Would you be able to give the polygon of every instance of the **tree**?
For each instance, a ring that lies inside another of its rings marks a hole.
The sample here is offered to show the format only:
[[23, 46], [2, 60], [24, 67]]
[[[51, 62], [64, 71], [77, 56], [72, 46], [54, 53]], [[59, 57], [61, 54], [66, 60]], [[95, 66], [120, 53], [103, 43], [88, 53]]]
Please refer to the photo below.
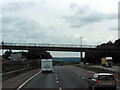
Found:
[[3, 58], [7, 60], [10, 60], [10, 58], [9, 58], [11, 53], [13, 52], [11, 51], [7, 51], [2, 55], [2, 59]]
[[28, 53], [27, 57], [30, 59], [41, 59], [39, 58], [44, 59], [51, 59], [52, 57], [49, 52], [45, 51], [35, 50], [29, 50]]
[[115, 52], [93, 52], [95, 51], [91, 52], [87, 51], [85, 54], [85, 61], [83, 62], [96, 63], [100, 64], [101, 62], [101, 58], [106, 57], [113, 57], [113, 63], [120, 63], [120, 39], [119, 39], [114, 42], [116, 43], [113, 43], [110, 41], [106, 43], [100, 44], [102, 45], [97, 45], [96, 49], [101, 49], [106, 50], [104, 49], [109, 49], [118, 50]]

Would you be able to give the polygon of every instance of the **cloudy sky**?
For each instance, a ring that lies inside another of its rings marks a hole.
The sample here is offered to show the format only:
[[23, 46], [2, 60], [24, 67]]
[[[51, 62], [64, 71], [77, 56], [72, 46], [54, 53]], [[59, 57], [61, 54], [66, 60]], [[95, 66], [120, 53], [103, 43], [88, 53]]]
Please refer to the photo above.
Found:
[[[95, 45], [110, 41], [110, 39], [113, 43], [117, 38], [118, 40], [118, 0], [38, 0], [24, 0], [26, 1], [18, 0], [4, 0], [0, 5], [1, 5], [1, 9], [0, 14], [2, 26], [1, 30], [2, 32], [1, 38], [6, 42], [15, 42], [38, 43], [65, 44], [80, 44], [80, 38], [83, 37], [82, 41], [84, 45]], [[51, 52], [53, 56], [79, 56], [79, 54], [77, 53], [67, 53]]]

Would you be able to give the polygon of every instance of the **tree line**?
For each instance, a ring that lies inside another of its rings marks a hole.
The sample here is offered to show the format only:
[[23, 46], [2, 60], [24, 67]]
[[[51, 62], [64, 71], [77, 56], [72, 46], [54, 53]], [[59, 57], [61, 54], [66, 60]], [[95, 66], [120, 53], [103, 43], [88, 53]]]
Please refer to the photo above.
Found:
[[113, 63], [120, 63], [120, 39], [117, 40], [113, 43], [110, 41], [106, 43], [104, 43], [100, 45], [99, 44], [96, 48], [96, 50], [99, 49], [107, 50], [112, 49], [117, 51], [115, 52], [110, 52], [109, 51], [107, 52], [102, 51], [104, 52], [96, 52], [94, 51], [90, 52], [92, 51], [87, 51], [85, 54], [85, 59], [83, 61], [84, 63], [88, 63], [101, 64], [101, 58], [106, 57], [112, 57], [113, 59]]
[[6, 51], [2, 56], [3, 59], [6, 60], [10, 60], [10, 56], [11, 54], [20, 53], [22, 54], [22, 58], [26, 59], [27, 60], [40, 59], [51, 59], [52, 57], [52, 56], [49, 52], [45, 51], [35, 50], [28, 50], [28, 52], [23, 52], [25, 51], [19, 52]]
[[[28, 50], [28, 52], [23, 51], [21, 52], [13, 52], [10, 50], [11, 51], [6, 51], [2, 56], [2, 72], [7, 72], [16, 70], [30, 67], [40, 67], [41, 63], [40, 65], [40, 60], [43, 59], [51, 59], [52, 57], [52, 56], [49, 52], [45, 51], [33, 50]], [[16, 53], [21, 53], [21, 57], [22, 56], [20, 61], [15, 61], [11, 60], [11, 54], [18, 54]]]

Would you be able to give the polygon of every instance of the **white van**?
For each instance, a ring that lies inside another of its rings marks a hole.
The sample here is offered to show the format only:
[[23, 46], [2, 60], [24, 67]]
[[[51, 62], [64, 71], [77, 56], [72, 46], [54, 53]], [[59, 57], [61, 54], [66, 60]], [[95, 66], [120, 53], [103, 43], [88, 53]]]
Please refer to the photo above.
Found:
[[53, 63], [52, 59], [42, 59], [41, 62], [41, 67], [42, 73], [45, 72], [51, 72], [52, 74], [53, 70]]

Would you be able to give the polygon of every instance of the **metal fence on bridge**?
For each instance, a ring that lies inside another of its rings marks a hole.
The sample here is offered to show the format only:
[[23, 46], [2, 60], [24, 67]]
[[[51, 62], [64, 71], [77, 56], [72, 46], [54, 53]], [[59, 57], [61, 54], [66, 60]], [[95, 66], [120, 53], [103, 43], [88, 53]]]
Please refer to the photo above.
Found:
[[62, 47], [75, 48], [96, 48], [98, 46], [94, 45], [82, 45], [68, 44], [50, 44], [36, 43], [0, 43], [1, 46], [27, 46], [40, 47]]

